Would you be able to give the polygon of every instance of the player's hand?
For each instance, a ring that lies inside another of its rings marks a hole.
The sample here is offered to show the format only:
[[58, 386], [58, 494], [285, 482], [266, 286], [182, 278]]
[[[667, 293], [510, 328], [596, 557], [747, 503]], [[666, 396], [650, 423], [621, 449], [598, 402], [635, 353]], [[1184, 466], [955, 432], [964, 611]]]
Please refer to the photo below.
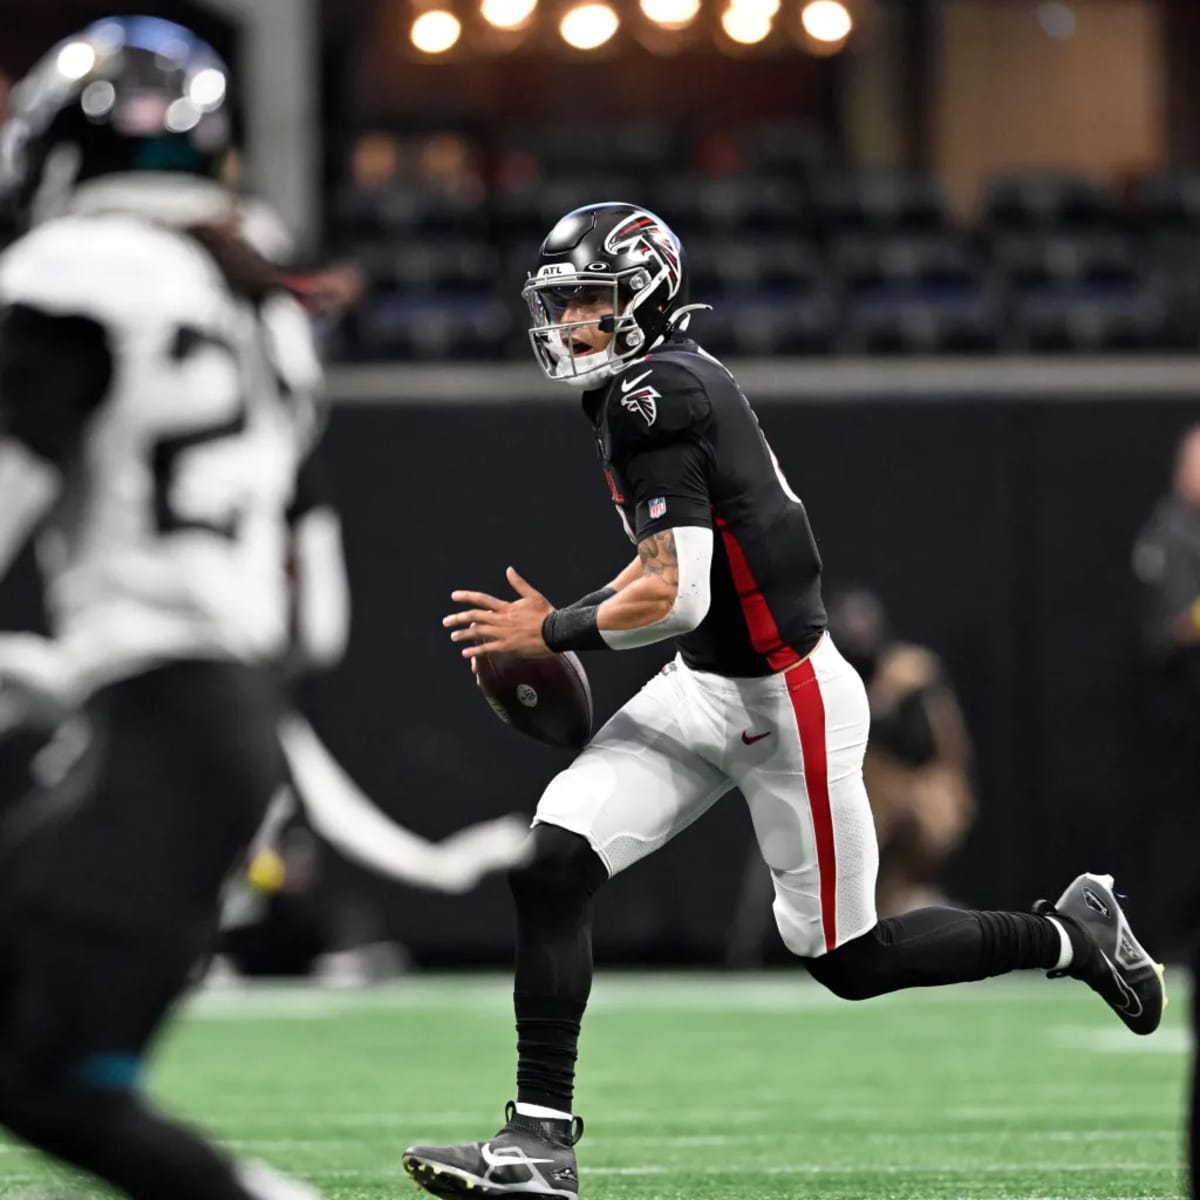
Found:
[[462, 590], [451, 592], [452, 601], [469, 607], [443, 618], [443, 626], [452, 630], [451, 641], [473, 643], [462, 650], [463, 657], [473, 660], [488, 653], [503, 651], [529, 656], [551, 655], [542, 637], [542, 623], [554, 607], [510, 566], [506, 572], [507, 579], [519, 598], [513, 601], [505, 601], [485, 593]]

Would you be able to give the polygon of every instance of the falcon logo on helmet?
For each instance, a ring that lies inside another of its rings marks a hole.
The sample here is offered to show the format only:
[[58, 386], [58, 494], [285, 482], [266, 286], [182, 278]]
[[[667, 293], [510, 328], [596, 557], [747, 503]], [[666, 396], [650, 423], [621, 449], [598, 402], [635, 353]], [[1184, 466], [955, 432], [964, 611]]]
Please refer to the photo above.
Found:
[[[688, 284], [685, 255], [678, 238], [661, 218], [635, 204], [603, 203], [577, 209], [563, 217], [547, 236], [522, 292], [532, 316], [529, 334], [537, 361], [549, 379], [578, 388], [596, 388], [632, 360], [648, 354], [675, 330], [685, 328], [688, 311], [699, 306], [687, 304]], [[642, 413], [652, 422], [654, 410], [651, 406]], [[609, 337], [604, 344], [596, 335], [596, 330]]]
[[681, 263], [679, 246], [674, 234], [665, 228], [656, 217], [644, 212], [637, 212], [608, 235], [604, 248], [614, 253], [640, 253], [644, 258], [657, 260], [661, 271], [666, 275], [669, 286], [669, 293], [673, 298], [678, 291], [681, 279]]

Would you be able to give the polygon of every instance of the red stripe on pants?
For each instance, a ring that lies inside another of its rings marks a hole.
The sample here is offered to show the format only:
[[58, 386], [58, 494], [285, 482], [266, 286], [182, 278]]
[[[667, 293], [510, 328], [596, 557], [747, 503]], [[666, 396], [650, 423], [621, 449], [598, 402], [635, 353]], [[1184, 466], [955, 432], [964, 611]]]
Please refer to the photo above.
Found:
[[812, 816], [818, 867], [822, 925], [827, 952], [837, 946], [837, 876], [836, 853], [828, 783], [828, 769], [824, 703], [812, 663], [809, 659], [791, 670], [787, 675], [788, 690], [800, 737], [808, 797]]

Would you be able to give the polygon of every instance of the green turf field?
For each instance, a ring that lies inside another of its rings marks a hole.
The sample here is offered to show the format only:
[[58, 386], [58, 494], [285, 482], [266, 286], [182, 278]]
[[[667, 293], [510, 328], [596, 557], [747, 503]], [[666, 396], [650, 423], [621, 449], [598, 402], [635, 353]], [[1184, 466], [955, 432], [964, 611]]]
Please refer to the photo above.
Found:
[[[1157, 1036], [1135, 1039], [1080, 985], [1033, 978], [909, 995], [858, 1005], [839, 1002], [791, 972], [765, 976], [609, 975], [599, 978], [583, 1042], [578, 1107], [589, 1125], [581, 1150], [583, 1195], [589, 1199], [712, 1200], [819, 1197], [823, 1200], [1145, 1200], [1181, 1196], [1178, 1143], [1186, 1048], [1181, 1002]], [[420, 977], [392, 988], [354, 994], [286, 988], [208, 993], [197, 998], [168, 1042], [150, 1082], [170, 1106], [212, 1129], [245, 1154], [260, 1157], [317, 1182], [331, 1200], [372, 1200], [417, 1194], [398, 1168], [400, 1150], [410, 1141], [464, 1140], [493, 1133], [511, 1089], [513, 1037], [505, 977]], [[58, 1195], [100, 1196], [94, 1189], [70, 1189], [22, 1152], [0, 1145], [0, 1197], [18, 1197], [51, 1184]]]

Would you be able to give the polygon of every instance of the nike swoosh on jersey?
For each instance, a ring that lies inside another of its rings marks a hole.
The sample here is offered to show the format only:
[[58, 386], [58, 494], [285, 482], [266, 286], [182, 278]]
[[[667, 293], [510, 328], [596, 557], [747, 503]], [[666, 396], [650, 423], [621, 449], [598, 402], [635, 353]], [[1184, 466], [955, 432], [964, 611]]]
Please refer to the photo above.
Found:
[[741, 736], [742, 743], [749, 746], [770, 736], [771, 731], [755, 735], [750, 735], [748, 731], [744, 731]]
[[621, 389], [622, 393], [627, 393], [652, 374], [652, 369], [647, 371], [643, 374], [632, 380], [621, 380]]

